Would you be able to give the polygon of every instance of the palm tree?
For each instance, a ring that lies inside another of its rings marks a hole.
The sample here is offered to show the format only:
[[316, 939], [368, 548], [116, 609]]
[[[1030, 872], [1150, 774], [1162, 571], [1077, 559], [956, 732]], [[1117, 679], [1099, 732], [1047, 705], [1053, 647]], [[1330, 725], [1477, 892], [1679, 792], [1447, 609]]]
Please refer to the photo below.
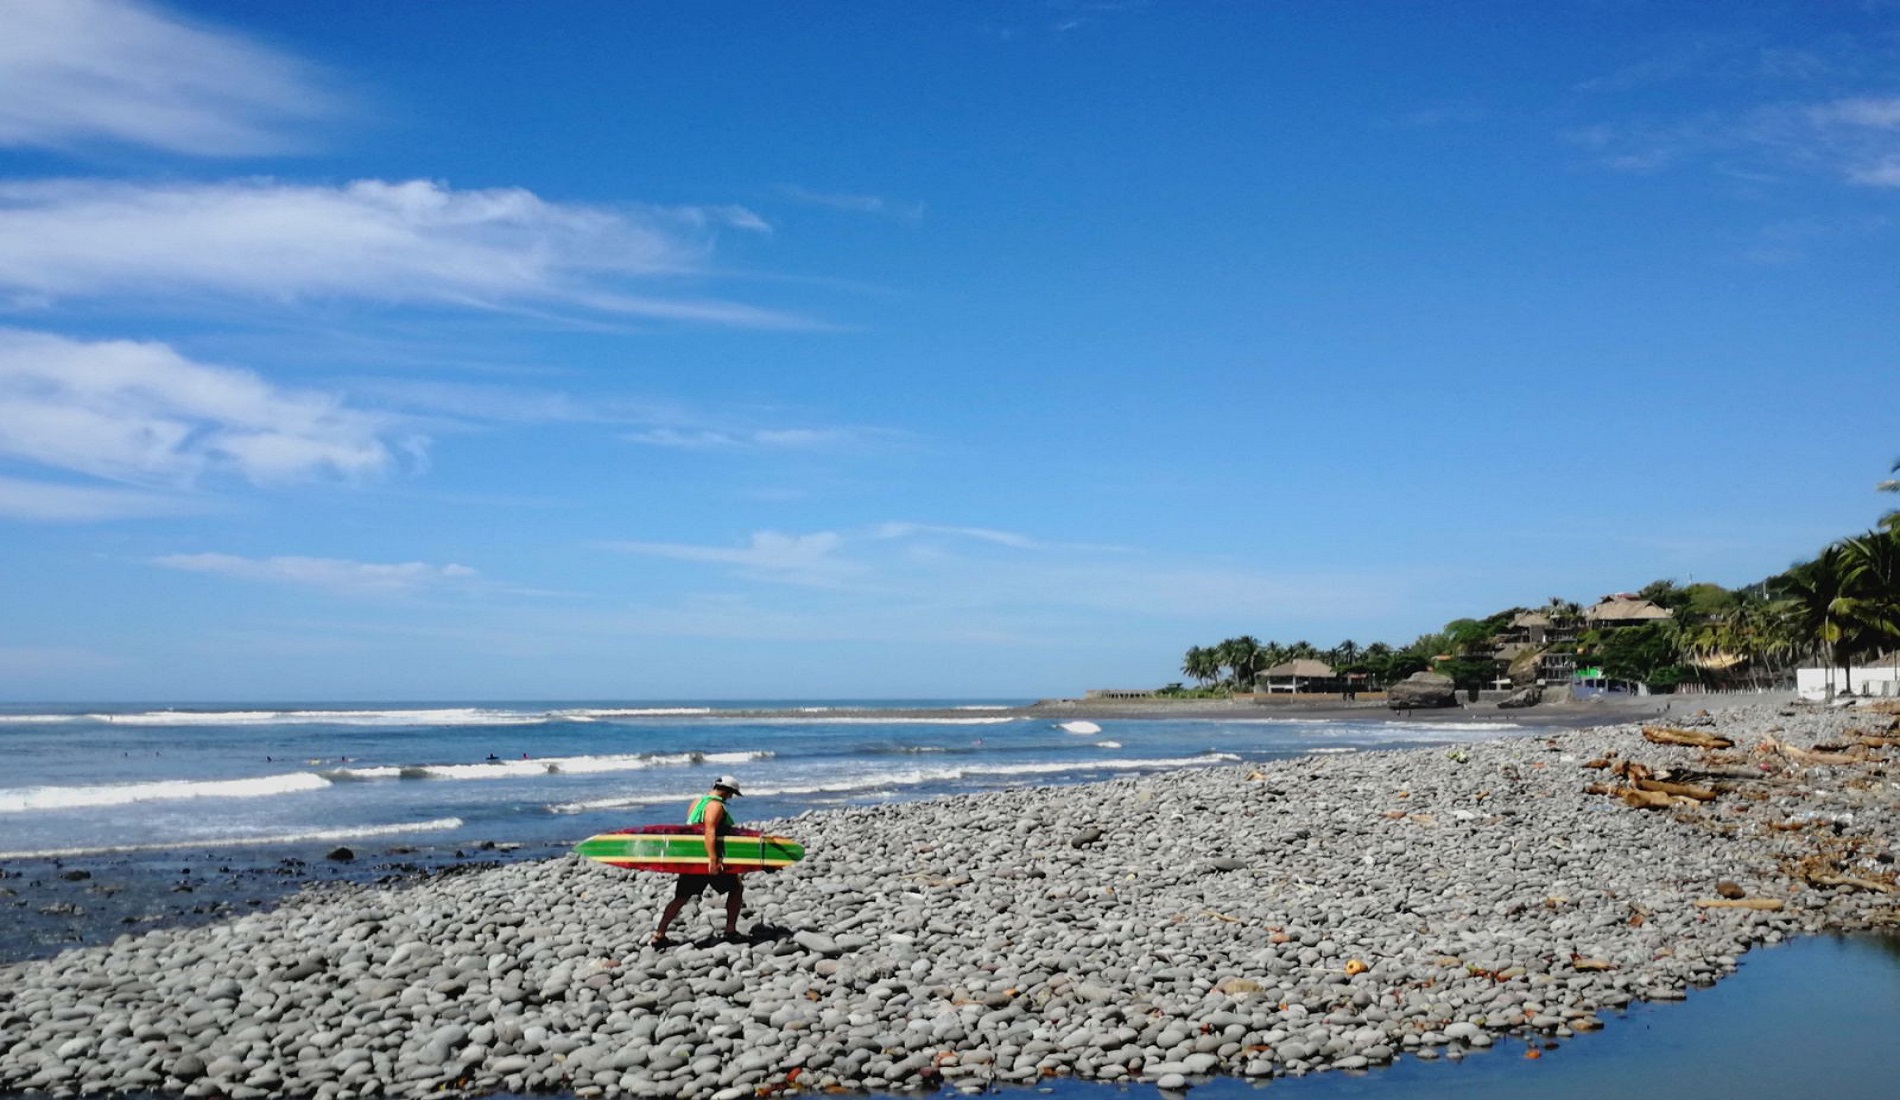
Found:
[[1219, 678], [1221, 666], [1219, 655], [1214, 648], [1196, 646], [1190, 648], [1185, 654], [1181, 671], [1204, 686]]
[[1348, 638], [1337, 645], [1328, 655], [1331, 659], [1331, 663], [1339, 667], [1349, 666], [1355, 664], [1363, 653], [1361, 647]]
[[1220, 665], [1231, 670], [1231, 681], [1234, 689], [1250, 688], [1260, 667], [1261, 648], [1258, 640], [1248, 634], [1225, 640], [1215, 648]]
[[1857, 608], [1850, 575], [1850, 562], [1843, 542], [1827, 546], [1815, 559], [1792, 568], [1778, 580], [1786, 597], [1782, 610], [1799, 644], [1823, 659], [1829, 669], [1827, 695], [1833, 697], [1832, 668], [1841, 667], [1845, 682], [1851, 672], [1851, 662], [1857, 643]]
[[1882, 643], [1895, 651], [1896, 666], [1900, 666], [1900, 650], [1893, 644], [1900, 639], [1900, 528], [1890, 528], [1846, 540], [1845, 547], [1850, 583], [1855, 592], [1857, 618], [1871, 648]]

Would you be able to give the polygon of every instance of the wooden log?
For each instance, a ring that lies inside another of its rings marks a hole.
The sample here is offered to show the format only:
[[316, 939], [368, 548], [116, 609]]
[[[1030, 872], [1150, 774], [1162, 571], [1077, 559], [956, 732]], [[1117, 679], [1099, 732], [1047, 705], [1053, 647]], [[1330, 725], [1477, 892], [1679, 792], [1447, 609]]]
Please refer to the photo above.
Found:
[[1900, 737], [1862, 734], [1852, 738], [1857, 744], [1868, 747], [1893, 747], [1900, 746]]
[[1744, 909], [1766, 911], [1777, 911], [1783, 908], [1784, 904], [1780, 899], [1760, 898], [1706, 898], [1696, 900], [1691, 904], [1701, 908], [1713, 908]]
[[1716, 749], [1733, 748], [1734, 740], [1706, 732], [1655, 726], [1644, 726], [1641, 731], [1645, 739], [1654, 743]]
[[1847, 766], [1861, 763], [1863, 758], [1849, 754], [1820, 752], [1782, 743], [1778, 747], [1777, 751], [1792, 763], [1802, 766]]
[[1632, 788], [1628, 788], [1615, 792], [1628, 807], [1643, 809], [1666, 809], [1676, 804], [1675, 798], [1663, 792], [1655, 792]]
[[1884, 881], [1815, 870], [1806, 872], [1802, 876], [1809, 884], [1820, 887], [1844, 886], [1871, 892], [1894, 893], [1897, 888], [1892, 884]]
[[1702, 802], [1711, 801], [1716, 797], [1716, 792], [1709, 788], [1645, 778], [1639, 778], [1634, 781], [1634, 785], [1639, 791], [1656, 792]]

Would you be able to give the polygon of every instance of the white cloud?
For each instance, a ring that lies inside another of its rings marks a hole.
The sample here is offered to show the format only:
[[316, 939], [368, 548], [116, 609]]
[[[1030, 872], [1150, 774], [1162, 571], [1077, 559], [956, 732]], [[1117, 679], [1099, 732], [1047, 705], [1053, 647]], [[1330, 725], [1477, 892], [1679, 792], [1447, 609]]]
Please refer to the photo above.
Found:
[[668, 277], [701, 270], [710, 245], [694, 236], [676, 212], [649, 212], [550, 202], [519, 188], [458, 191], [436, 182], [361, 180], [337, 187], [255, 180], [154, 185], [65, 180], [0, 183], [0, 291], [30, 302], [94, 296], [167, 297], [204, 294], [286, 302], [309, 298], [496, 308], [549, 304], [631, 316], [755, 327], [802, 327], [808, 323], [778, 312], [716, 299], [659, 297], [627, 293], [616, 280]]
[[744, 547], [719, 547], [657, 542], [626, 541], [611, 544], [613, 548], [642, 555], [682, 561], [726, 565], [768, 580], [825, 587], [839, 584], [856, 569], [837, 555], [845, 541], [842, 535], [830, 531], [796, 536], [768, 530], [755, 533]]
[[129, 489], [47, 483], [0, 476], [0, 517], [42, 522], [89, 522], [118, 519], [187, 514], [204, 511], [204, 504], [191, 498]]
[[867, 194], [835, 193], [817, 192], [793, 185], [784, 185], [779, 190], [782, 195], [796, 202], [838, 210], [910, 221], [922, 220], [926, 212], [926, 204], [919, 202], [898, 202], [879, 196]]
[[1041, 544], [1029, 537], [1011, 532], [981, 528], [933, 525], [905, 522], [889, 522], [874, 528], [873, 536], [880, 539], [908, 539], [931, 535], [944, 535], [976, 540], [1026, 550], [1040, 549]]
[[1589, 150], [1604, 166], [1621, 171], [1648, 172], [1682, 163], [1720, 163], [1730, 174], [1793, 171], [1818, 174], [1865, 186], [1900, 186], [1900, 96], [1851, 96], [1814, 103], [1774, 103], [1731, 114], [1711, 112], [1665, 121], [1653, 120], [1580, 128], [1565, 135], [1575, 144]]
[[[392, 447], [384, 438], [394, 427], [379, 415], [347, 407], [335, 395], [276, 387], [249, 371], [194, 363], [164, 344], [117, 341], [89, 343], [41, 333], [0, 328], [0, 455], [54, 469], [143, 486], [189, 487], [208, 474], [229, 474], [260, 485], [331, 476], [355, 478], [381, 473], [393, 463]], [[139, 498], [91, 493], [95, 502], [118, 500], [129, 506]], [[61, 493], [47, 486], [39, 498], [56, 502]]]
[[624, 437], [627, 441], [643, 445], [688, 450], [808, 450], [850, 445], [859, 442], [869, 433], [840, 428], [753, 429], [711, 429], [668, 427], [661, 426], [628, 433]]
[[282, 152], [293, 148], [292, 131], [298, 126], [336, 109], [309, 66], [227, 33], [190, 26], [142, 4], [113, 0], [14, 0], [0, 4], [0, 145], [60, 148], [100, 141], [143, 145], [190, 155], [229, 156]]
[[448, 584], [465, 584], [478, 574], [474, 569], [456, 564], [438, 565], [416, 562], [385, 564], [300, 556], [251, 558], [219, 553], [167, 555], [153, 560], [153, 564], [172, 569], [211, 574], [252, 581], [314, 587], [332, 591], [359, 594], [399, 593]]

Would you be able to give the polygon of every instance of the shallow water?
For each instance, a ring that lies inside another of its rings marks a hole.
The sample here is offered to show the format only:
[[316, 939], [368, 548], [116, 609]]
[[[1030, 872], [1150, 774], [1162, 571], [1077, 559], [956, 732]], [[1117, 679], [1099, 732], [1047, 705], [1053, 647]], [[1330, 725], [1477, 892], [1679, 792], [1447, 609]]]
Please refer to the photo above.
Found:
[[[1387, 1068], [1360, 1073], [1325, 1073], [1256, 1085], [1227, 1077], [1190, 1090], [1191, 1100], [1334, 1100], [1345, 1097], [1415, 1100], [1438, 1097], [1466, 1100], [1536, 1095], [1541, 1100], [1648, 1096], [1750, 1100], [1890, 1098], [1900, 1094], [1900, 1066], [1893, 1045], [1900, 1032], [1900, 937], [1809, 937], [1747, 953], [1737, 974], [1710, 988], [1691, 991], [1687, 1002], [1634, 1005], [1627, 1013], [1606, 1015], [1606, 1030], [1569, 1039], [1529, 1060], [1526, 1042], [1508, 1039], [1458, 1062], [1405, 1058]], [[1052, 1094], [1064, 1100], [1164, 1096], [1153, 1086], [1112, 1087], [1063, 1081], [1017, 1095]]]

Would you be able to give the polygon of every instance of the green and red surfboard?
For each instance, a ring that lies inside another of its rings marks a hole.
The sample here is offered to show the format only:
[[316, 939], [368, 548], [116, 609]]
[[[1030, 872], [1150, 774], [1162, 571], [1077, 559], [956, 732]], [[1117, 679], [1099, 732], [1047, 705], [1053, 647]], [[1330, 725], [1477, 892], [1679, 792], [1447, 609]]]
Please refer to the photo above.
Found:
[[[575, 847], [575, 853], [589, 860], [621, 868], [680, 874], [704, 874], [709, 872], [702, 825], [662, 824], [616, 831], [589, 837]], [[803, 858], [804, 847], [788, 837], [765, 835], [756, 830], [736, 829], [724, 835], [722, 843], [725, 869], [738, 874], [783, 868]]]

